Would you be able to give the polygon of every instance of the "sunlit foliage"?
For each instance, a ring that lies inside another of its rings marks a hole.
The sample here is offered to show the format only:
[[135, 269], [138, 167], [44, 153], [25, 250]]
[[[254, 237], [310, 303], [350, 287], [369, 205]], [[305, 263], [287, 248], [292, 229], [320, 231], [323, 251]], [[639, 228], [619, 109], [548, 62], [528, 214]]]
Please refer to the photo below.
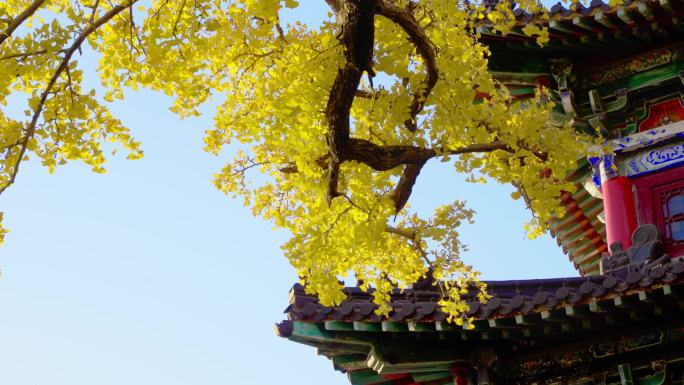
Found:
[[[406, 205], [424, 163], [443, 160], [474, 181], [486, 178], [516, 186], [533, 213], [528, 233], [538, 235], [556, 212], [559, 192], [573, 188], [563, 179], [583, 150], [582, 140], [567, 126], [549, 119], [553, 96], [541, 87], [535, 98], [517, 102], [487, 71], [488, 48], [478, 43], [476, 26], [486, 24], [505, 34], [515, 23], [508, 0], [488, 7], [471, 2], [448, 0], [328, 0], [330, 20], [315, 28], [298, 23], [285, 25], [278, 17], [282, 7], [305, 7], [310, 0], [155, 0], [151, 2], [86, 0], [9, 0], [0, 5], [0, 104], [5, 105], [10, 94], [25, 95], [26, 118], [8, 117], [0, 107], [0, 193], [13, 183], [23, 159], [36, 158], [51, 170], [71, 160], [82, 160], [96, 172], [104, 172], [104, 148], [123, 148], [131, 160], [142, 156], [140, 145], [106, 107], [109, 101], [123, 98], [125, 88], [147, 87], [175, 97], [171, 109], [182, 117], [198, 115], [198, 108], [212, 96], [223, 99], [215, 114], [215, 126], [206, 131], [205, 150], [220, 156], [227, 145], [239, 143], [240, 152], [215, 174], [215, 186], [229, 195], [242, 198], [254, 213], [293, 234], [282, 250], [310, 291], [318, 294], [325, 305], [343, 300], [340, 279], [353, 273], [363, 289], [373, 288], [381, 312], [390, 312], [387, 302], [393, 288], [407, 288], [430, 271], [445, 294], [441, 304], [457, 323], [467, 322], [461, 297], [470, 290], [483, 290], [477, 273], [459, 259], [463, 247], [458, 234], [459, 223], [473, 221], [473, 212], [458, 200], [437, 209], [431, 217], [421, 218]], [[106, 92], [103, 96], [82, 88], [83, 74], [76, 59], [86, 46], [101, 56], [98, 72]], [[549, 39], [538, 3], [526, 0], [517, 5], [540, 16], [522, 29], [542, 44]], [[254, 184], [250, 172], [266, 175], [266, 182]]]

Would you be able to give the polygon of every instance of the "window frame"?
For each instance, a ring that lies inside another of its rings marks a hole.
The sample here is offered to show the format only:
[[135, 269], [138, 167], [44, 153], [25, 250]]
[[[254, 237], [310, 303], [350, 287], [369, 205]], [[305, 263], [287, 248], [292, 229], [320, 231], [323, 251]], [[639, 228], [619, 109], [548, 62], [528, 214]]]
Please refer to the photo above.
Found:
[[648, 224], [655, 224], [662, 232], [665, 251], [672, 257], [680, 256], [684, 255], [684, 241], [676, 241], [665, 237], [666, 233], [665, 228], [665, 214], [663, 211], [663, 206], [664, 202], [661, 201], [661, 194], [677, 189], [684, 191], [684, 166], [677, 166], [672, 168], [663, 169], [647, 175], [637, 177], [633, 179], [636, 192], [636, 202], [639, 225]]

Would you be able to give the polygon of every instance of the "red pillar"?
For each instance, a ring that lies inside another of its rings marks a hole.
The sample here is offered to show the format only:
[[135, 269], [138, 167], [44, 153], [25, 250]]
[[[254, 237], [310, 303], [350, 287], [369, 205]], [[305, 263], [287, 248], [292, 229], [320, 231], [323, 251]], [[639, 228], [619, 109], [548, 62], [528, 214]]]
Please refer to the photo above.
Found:
[[468, 373], [468, 369], [464, 367], [454, 367], [456, 368], [452, 368], [452, 372], [454, 380], [454, 385], [468, 385], [468, 381], [467, 377]]
[[616, 242], [621, 242], [623, 250], [631, 246], [631, 236], [637, 225], [636, 211], [633, 192], [632, 190], [633, 184], [630, 179], [624, 176], [617, 176], [612, 178], [602, 181], [601, 189], [603, 197], [607, 242], [609, 246]]

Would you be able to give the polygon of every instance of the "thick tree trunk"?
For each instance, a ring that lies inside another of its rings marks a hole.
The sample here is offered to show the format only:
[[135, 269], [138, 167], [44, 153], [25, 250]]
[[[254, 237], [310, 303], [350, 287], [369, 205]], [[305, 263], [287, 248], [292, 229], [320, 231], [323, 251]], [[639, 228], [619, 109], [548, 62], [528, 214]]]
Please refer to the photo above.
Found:
[[501, 150], [512, 151], [511, 147], [500, 142], [470, 145], [455, 149], [434, 149], [402, 145], [379, 145], [364, 139], [350, 137], [350, 112], [355, 97], [360, 94], [358, 87], [364, 71], [372, 79], [374, 72], [372, 68], [374, 44], [375, 40], [374, 19], [376, 14], [387, 18], [399, 26], [407, 33], [409, 41], [414, 45], [418, 54], [422, 57], [426, 67], [426, 77], [422, 86], [415, 92], [410, 108], [410, 115], [405, 124], [406, 128], [412, 132], [416, 130], [416, 120], [438, 79], [435, 52], [432, 43], [423, 29], [413, 15], [411, 7], [404, 9], [384, 0], [326, 0], [335, 13], [337, 23], [340, 29], [337, 37], [344, 50], [344, 63], [338, 70], [329, 97], [325, 112], [327, 127], [326, 137], [329, 153], [321, 159], [328, 168], [328, 188], [327, 197], [329, 202], [336, 197], [342, 195], [338, 190], [341, 163], [349, 161], [361, 162], [377, 171], [385, 171], [404, 166], [402, 176], [393, 194], [394, 205], [397, 212], [401, 211], [410, 197], [412, 189], [423, 166], [429, 159], [444, 154], [458, 154]]
[[350, 110], [364, 70], [371, 76], [373, 75], [372, 64], [374, 38], [374, 18], [377, 7], [377, 0], [341, 0], [333, 2], [337, 20], [341, 29], [337, 38], [344, 47], [345, 64], [338, 70], [336, 78], [330, 92], [325, 114], [328, 127], [327, 139], [330, 155], [328, 201], [339, 195], [337, 189], [340, 164], [345, 161], [346, 155], [349, 151], [350, 131]]

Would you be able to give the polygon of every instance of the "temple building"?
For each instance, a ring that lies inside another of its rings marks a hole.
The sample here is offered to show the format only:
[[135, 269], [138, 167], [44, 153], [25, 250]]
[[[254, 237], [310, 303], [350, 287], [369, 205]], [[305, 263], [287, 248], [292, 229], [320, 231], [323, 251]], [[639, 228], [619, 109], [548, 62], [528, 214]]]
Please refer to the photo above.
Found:
[[635, 385], [684, 384], [684, 0], [636, 0], [612, 7], [599, 1], [568, 10], [558, 4], [549, 10], [550, 42], [542, 47], [520, 30], [532, 16], [518, 13], [519, 28], [504, 37], [481, 26], [481, 40], [491, 48], [490, 71], [519, 98], [529, 97], [540, 84], [556, 90], [558, 118], [572, 118], [577, 131], [602, 133], [610, 153], [584, 158], [570, 178], [577, 183], [577, 190], [560, 198], [568, 213], [551, 224], [551, 233], [580, 274], [576, 277], [532, 280], [487, 281], [490, 299], [486, 304], [470, 298], [468, 315], [475, 318], [473, 330], [446, 322], [446, 316], [436, 304], [441, 294], [429, 285], [393, 294], [391, 314], [378, 316], [368, 294], [356, 288], [346, 288], [348, 299], [337, 307], [325, 307], [296, 284], [291, 291], [286, 320], [276, 326], [279, 336], [315, 347], [318, 354], [328, 357], [336, 370], [346, 373], [352, 385], [512, 385], [516, 384]]

